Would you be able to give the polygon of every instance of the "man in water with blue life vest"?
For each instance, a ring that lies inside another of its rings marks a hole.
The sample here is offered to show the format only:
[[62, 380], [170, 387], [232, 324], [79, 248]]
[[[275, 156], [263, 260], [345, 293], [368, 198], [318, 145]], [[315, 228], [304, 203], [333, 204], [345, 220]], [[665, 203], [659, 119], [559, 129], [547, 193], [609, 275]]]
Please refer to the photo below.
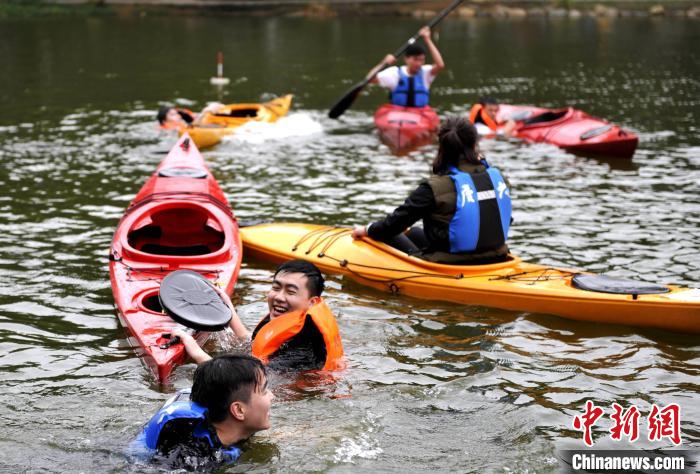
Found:
[[[438, 131], [439, 149], [433, 164], [433, 175], [422, 182], [409, 196], [404, 203], [383, 219], [366, 226], [354, 226], [353, 238], [369, 237], [386, 243], [409, 254], [434, 262], [452, 264], [483, 264], [504, 261], [509, 257], [506, 241], [511, 220], [511, 203], [509, 185], [498, 169], [492, 167], [478, 154], [477, 147], [478, 135], [474, 126], [464, 118], [449, 118]], [[410, 226], [422, 218], [423, 228]]]
[[423, 39], [434, 61], [433, 65], [426, 65], [426, 50], [421, 46], [414, 43], [408, 46], [404, 54], [405, 65], [401, 67], [390, 67], [380, 70], [387, 65], [392, 65], [396, 62], [396, 58], [390, 54], [385, 57], [383, 61], [372, 69], [366, 77], [374, 77], [370, 82], [375, 83], [390, 90], [390, 102], [395, 105], [407, 107], [423, 107], [429, 105], [429, 90], [432, 83], [439, 72], [444, 69], [445, 65], [441, 55], [431, 38], [431, 32], [429, 27], [422, 27], [419, 33]]
[[274, 397], [268, 387], [265, 368], [258, 359], [247, 355], [223, 355], [207, 361], [197, 367], [191, 392], [182, 391], [172, 398], [152, 417], [131, 447], [131, 452], [142, 458], [157, 456], [172, 469], [213, 469], [237, 460], [241, 454], [241, 444], [257, 432], [270, 428], [270, 407]]
[[[293, 369], [320, 369], [333, 370], [341, 367], [343, 351], [339, 332], [335, 318], [321, 297], [324, 287], [324, 279], [319, 269], [312, 263], [301, 260], [291, 260], [280, 265], [276, 270], [270, 290], [267, 295], [268, 313], [258, 324], [251, 334], [241, 321], [229, 298], [222, 291], [220, 294], [233, 313], [230, 326], [237, 339], [244, 341], [252, 340], [252, 353], [274, 368]], [[172, 333], [180, 337], [189, 356], [198, 364], [212, 359], [197, 343], [191, 335], [181, 330], [177, 330]]]

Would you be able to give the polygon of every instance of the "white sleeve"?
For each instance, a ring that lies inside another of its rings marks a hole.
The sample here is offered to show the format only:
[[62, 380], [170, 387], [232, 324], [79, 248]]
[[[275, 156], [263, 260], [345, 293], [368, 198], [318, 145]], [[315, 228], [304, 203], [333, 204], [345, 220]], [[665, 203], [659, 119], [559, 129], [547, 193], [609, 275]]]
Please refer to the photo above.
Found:
[[432, 70], [433, 66], [431, 65], [423, 65], [421, 69], [421, 72], [423, 77], [423, 81], [426, 86], [426, 87], [431, 88], [430, 87], [436, 76], [432, 75]]
[[398, 67], [393, 66], [388, 68], [387, 68], [378, 73], [376, 77], [380, 86], [387, 88], [393, 91], [397, 87], [399, 80], [399, 76]]
[[474, 125], [479, 135], [490, 135], [494, 133], [489, 127], [484, 124], [480, 122], [475, 123]]

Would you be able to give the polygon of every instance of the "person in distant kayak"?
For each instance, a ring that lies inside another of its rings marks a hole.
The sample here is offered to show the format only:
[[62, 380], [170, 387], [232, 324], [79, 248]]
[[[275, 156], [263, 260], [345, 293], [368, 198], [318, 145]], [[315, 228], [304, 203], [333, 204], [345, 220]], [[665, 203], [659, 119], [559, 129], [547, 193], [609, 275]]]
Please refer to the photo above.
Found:
[[516, 126], [516, 122], [512, 120], [502, 121], [498, 121], [497, 115], [499, 110], [499, 104], [497, 100], [491, 97], [482, 97], [477, 104], [473, 105], [470, 111], [469, 120], [476, 128], [480, 135], [488, 135], [492, 134], [503, 135], [507, 137], [512, 136]]
[[214, 113], [224, 105], [216, 102], [208, 105], [198, 114], [195, 113], [188, 109], [168, 106], [162, 106], [158, 111], [156, 117], [162, 129], [172, 129], [177, 130], [198, 124], [202, 117], [207, 113]]
[[429, 27], [423, 27], [419, 33], [427, 46], [434, 62], [432, 65], [426, 65], [426, 50], [418, 44], [412, 43], [406, 50], [404, 54], [405, 65], [401, 67], [397, 66], [389, 67], [380, 71], [381, 68], [387, 65], [392, 65], [396, 62], [396, 58], [390, 54], [385, 57], [383, 61], [372, 69], [366, 77], [374, 77], [370, 82], [375, 83], [390, 90], [390, 102], [395, 105], [410, 107], [423, 107], [429, 105], [430, 87], [436, 76], [445, 66], [443, 59], [439, 51], [431, 39], [431, 32]]
[[[433, 176], [422, 182], [399, 207], [386, 217], [367, 226], [355, 226], [352, 236], [357, 239], [367, 237], [384, 242], [405, 252], [430, 261], [457, 264], [491, 263], [506, 260], [508, 253], [506, 241], [511, 218], [511, 201], [508, 183], [497, 169], [489, 166], [477, 151], [478, 134], [474, 126], [464, 118], [449, 118], [438, 131], [439, 149], [432, 166]], [[405, 233], [408, 228], [422, 218], [423, 228], [413, 227]]]
[[[339, 362], [343, 352], [337, 322], [321, 297], [324, 287], [324, 279], [319, 269], [312, 263], [301, 260], [291, 260], [280, 265], [274, 274], [271, 288], [267, 295], [268, 313], [258, 324], [251, 334], [241, 321], [229, 299], [225, 294], [221, 293], [232, 312], [230, 327], [239, 340], [252, 340], [252, 353], [274, 367], [302, 369], [334, 369], [339, 367]], [[176, 330], [173, 334], [180, 337], [188, 354], [195, 362], [200, 363], [212, 358], [200, 347], [192, 336], [181, 330]]]
[[236, 461], [241, 454], [241, 444], [257, 432], [270, 429], [270, 408], [274, 397], [268, 386], [265, 368], [258, 359], [245, 355], [222, 355], [199, 365], [195, 371], [192, 389], [188, 401], [185, 390], [164, 405], [151, 419], [131, 447], [133, 454], [151, 456], [155, 454], [161, 457], [171, 469], [213, 469]]

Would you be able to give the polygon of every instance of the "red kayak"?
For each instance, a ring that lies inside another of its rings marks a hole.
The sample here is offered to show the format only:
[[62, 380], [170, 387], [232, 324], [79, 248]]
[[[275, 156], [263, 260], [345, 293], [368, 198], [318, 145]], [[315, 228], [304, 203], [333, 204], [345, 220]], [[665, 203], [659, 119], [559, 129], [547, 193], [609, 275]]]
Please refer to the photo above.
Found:
[[[161, 282], [169, 273], [177, 270], [188, 269], [198, 272], [231, 294], [240, 270], [242, 246], [237, 223], [225, 196], [214, 178], [207, 168], [201, 155], [188, 135], [184, 134], [144, 185], [127, 209], [116, 230], [110, 252], [110, 279], [120, 321], [129, 331], [129, 342], [140, 353], [159, 381], [164, 382], [175, 366], [182, 363], [185, 357], [184, 346], [180, 344], [169, 344], [169, 332], [178, 325], [170, 317], [163, 313], [158, 294]], [[209, 333], [201, 332], [194, 335], [201, 345], [209, 338]]]
[[571, 108], [557, 109], [550, 109], [527, 106], [517, 106], [500, 104], [498, 118], [499, 122], [511, 119], [517, 122], [515, 136], [529, 142], [544, 142], [553, 144], [574, 154], [621, 158], [628, 159], [632, 158], [638, 143], [638, 137], [630, 131], [621, 128], [604, 120], [590, 116], [582, 111]]
[[382, 142], [388, 146], [394, 154], [400, 155], [405, 154], [419, 147], [432, 142], [439, 126], [439, 118], [433, 109], [429, 106], [421, 107], [406, 107], [389, 104], [384, 104], [375, 112], [374, 120]]

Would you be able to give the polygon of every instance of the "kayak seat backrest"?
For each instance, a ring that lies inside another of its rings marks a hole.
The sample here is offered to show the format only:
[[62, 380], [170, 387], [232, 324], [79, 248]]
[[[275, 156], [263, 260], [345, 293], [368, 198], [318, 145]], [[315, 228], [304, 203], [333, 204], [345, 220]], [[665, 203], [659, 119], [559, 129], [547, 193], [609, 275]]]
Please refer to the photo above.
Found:
[[269, 357], [269, 366], [275, 369], [298, 370], [319, 370], [325, 365], [327, 354], [326, 348], [323, 336], [311, 317], [307, 315], [302, 330], [283, 344], [276, 352]]
[[224, 233], [207, 224], [210, 218], [206, 210], [194, 208], [173, 208], [155, 212], [151, 217], [151, 223], [128, 234], [128, 241], [132, 248], [147, 253], [159, 255], [193, 256], [210, 254], [223, 247], [225, 239]]
[[634, 295], [649, 294], [660, 294], [669, 292], [671, 290], [666, 286], [643, 282], [600, 275], [578, 274], [572, 278], [572, 286], [581, 290], [605, 293]]

